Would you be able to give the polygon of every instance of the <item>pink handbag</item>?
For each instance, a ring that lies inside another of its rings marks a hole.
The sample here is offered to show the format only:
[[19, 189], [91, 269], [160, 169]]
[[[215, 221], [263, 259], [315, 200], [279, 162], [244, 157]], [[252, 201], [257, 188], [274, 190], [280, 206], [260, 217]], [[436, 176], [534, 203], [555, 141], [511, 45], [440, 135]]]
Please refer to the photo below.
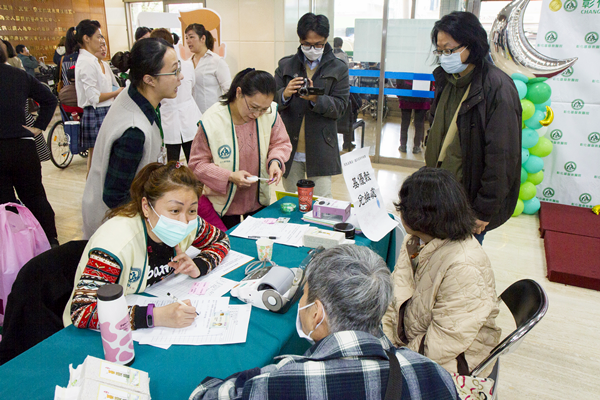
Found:
[[[32, 258], [50, 249], [50, 245], [46, 236], [40, 224], [27, 207], [13, 203], [0, 204], [0, 325], [3, 321], [7, 298], [18, 273], [23, 266]], [[18, 209], [18, 214], [5, 209], [8, 205]]]

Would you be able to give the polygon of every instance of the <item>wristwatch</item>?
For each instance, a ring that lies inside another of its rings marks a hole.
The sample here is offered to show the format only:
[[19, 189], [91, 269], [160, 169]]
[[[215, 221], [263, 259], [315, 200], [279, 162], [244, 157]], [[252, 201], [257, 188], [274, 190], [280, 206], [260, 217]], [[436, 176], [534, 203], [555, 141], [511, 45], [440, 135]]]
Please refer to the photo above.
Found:
[[154, 326], [154, 321], [153, 310], [155, 306], [155, 304], [151, 303], [147, 306], [146, 320], [148, 329], [149, 328], [153, 328]]

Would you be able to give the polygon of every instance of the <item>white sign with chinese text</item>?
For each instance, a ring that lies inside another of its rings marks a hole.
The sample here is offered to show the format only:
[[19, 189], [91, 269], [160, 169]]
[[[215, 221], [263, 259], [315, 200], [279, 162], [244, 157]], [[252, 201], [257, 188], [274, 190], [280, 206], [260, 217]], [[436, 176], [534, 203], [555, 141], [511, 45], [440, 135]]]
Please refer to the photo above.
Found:
[[372, 167], [369, 156], [369, 148], [365, 147], [345, 154], [341, 156], [343, 175], [353, 203], [361, 230], [366, 237], [372, 241], [379, 241], [389, 232], [396, 227], [398, 223], [389, 216], [385, 208], [379, 186], [375, 178], [375, 173]]

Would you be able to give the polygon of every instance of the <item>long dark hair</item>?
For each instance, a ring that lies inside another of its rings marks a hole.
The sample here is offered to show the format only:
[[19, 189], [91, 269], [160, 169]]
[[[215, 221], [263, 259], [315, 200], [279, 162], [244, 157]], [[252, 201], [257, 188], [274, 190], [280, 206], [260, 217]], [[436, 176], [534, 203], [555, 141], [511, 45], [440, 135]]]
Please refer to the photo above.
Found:
[[136, 41], [132, 48], [128, 59], [124, 61], [122, 68], [130, 70], [129, 77], [131, 84], [138, 88], [142, 87], [144, 75], [154, 75], [159, 73], [164, 65], [164, 56], [168, 48], [174, 47], [163, 39], [157, 38], [147, 38], [147, 39]]
[[412, 230], [419, 231], [436, 238], [442, 239], [461, 240], [469, 238], [475, 225], [475, 215], [467, 198], [464, 188], [455, 178], [452, 174], [443, 169], [423, 167], [405, 180], [399, 192], [399, 202], [394, 204], [396, 208], [401, 214], [403, 220]]
[[8, 58], [7, 53], [4, 49], [6, 47], [6, 43], [3, 39], [2, 42], [3, 46], [0, 46], [0, 64], [3, 64], [7, 62]]
[[123, 205], [108, 211], [105, 218], [108, 219], [117, 216], [133, 217], [138, 214], [143, 215], [142, 204], [142, 198], [146, 198], [153, 206], [158, 199], [168, 192], [179, 189], [186, 188], [193, 190], [199, 198], [201, 194], [202, 186], [188, 167], [181, 165], [179, 162], [171, 161], [165, 165], [157, 162], [148, 164], [139, 171], [132, 183], [130, 189], [130, 201]]
[[434, 47], [437, 47], [437, 36], [440, 31], [447, 33], [459, 44], [468, 48], [470, 54], [465, 63], [479, 64], [486, 58], [489, 52], [489, 46], [486, 32], [478, 18], [473, 14], [469, 12], [463, 12], [455, 11], [444, 16], [434, 24], [431, 34], [431, 40]]
[[248, 68], [239, 72], [234, 78], [229, 89], [221, 98], [221, 104], [226, 105], [230, 104], [235, 101], [237, 89], [240, 86], [243, 96], [252, 96], [258, 92], [265, 95], [275, 95], [276, 91], [276, 85], [274, 77], [269, 73], [265, 71], [255, 70], [252, 68]]
[[65, 55], [68, 55], [73, 53], [79, 50], [79, 46], [75, 38], [75, 27], [70, 27], [67, 32], [66, 36], [65, 47]]
[[[2, 40], [6, 47], [6, 50], [7, 56], [9, 59], [15, 57], [16, 55], [15, 51], [13, 47], [10, 42], [6, 40]], [[2, 61], [5, 62], [7, 61]]]
[[190, 31], [194, 31], [198, 36], [200, 39], [203, 35], [206, 38], [205, 43], [208, 49], [212, 51], [214, 47], [214, 39], [211, 33], [207, 30], [205, 28], [202, 24], [195, 23], [188, 25], [184, 33], [188, 33]]

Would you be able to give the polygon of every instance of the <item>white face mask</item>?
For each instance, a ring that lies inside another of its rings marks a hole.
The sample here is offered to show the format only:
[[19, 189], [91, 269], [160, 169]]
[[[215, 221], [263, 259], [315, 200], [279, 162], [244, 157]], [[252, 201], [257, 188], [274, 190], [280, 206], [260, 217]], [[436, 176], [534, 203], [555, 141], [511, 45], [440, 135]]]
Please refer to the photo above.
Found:
[[311, 338], [311, 334], [321, 325], [324, 320], [325, 316], [325, 312], [323, 308], [323, 317], [320, 322], [316, 325], [314, 329], [309, 332], [308, 335], [304, 333], [299, 314], [299, 311], [307, 308], [315, 304], [315, 302], [313, 302], [303, 307], [299, 307], [298, 309], [296, 322], [296, 326], [297, 332], [300, 338], [306, 339], [308, 341], [312, 344], [316, 342]]
[[321, 57], [323, 53], [324, 49], [325, 48], [317, 49], [313, 47], [312, 46], [309, 50], [305, 50], [303, 46], [301, 46], [301, 50], [308, 60], [313, 61], [314, 61]]
[[466, 47], [460, 52], [456, 52], [451, 54], [447, 56], [442, 54], [439, 58], [442, 67], [446, 72], [450, 74], [461, 73], [467, 68], [468, 64], [462, 63], [461, 58], [461, 54], [466, 48]]

